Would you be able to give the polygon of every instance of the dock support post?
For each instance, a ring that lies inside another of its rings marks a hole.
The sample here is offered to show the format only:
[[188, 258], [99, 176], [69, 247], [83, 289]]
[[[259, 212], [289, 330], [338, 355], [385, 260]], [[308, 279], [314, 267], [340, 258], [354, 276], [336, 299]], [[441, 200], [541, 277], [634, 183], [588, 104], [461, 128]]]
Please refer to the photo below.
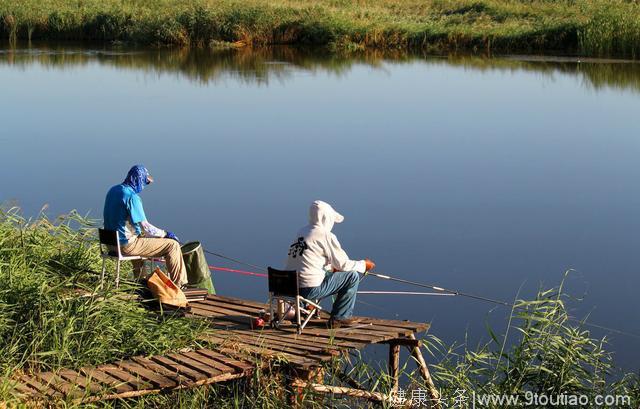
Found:
[[389, 375], [391, 379], [391, 393], [394, 394], [398, 392], [399, 384], [399, 368], [400, 348], [400, 344], [391, 342], [389, 345], [389, 358], [388, 362], [389, 368]]
[[[432, 379], [427, 365], [425, 361], [419, 346], [407, 346], [415, 360], [417, 361], [420, 372], [423, 379], [427, 387], [427, 391], [431, 402], [431, 407], [435, 409], [441, 409], [440, 398], [439, 392], [435, 386]], [[416, 339], [414, 334], [410, 334], [409, 338], [414, 340]]]

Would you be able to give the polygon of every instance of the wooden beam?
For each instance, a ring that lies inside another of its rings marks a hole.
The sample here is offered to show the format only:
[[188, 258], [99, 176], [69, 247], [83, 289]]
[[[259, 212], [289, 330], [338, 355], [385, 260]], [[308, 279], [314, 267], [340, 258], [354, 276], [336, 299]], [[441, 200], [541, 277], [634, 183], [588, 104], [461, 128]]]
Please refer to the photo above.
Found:
[[307, 388], [315, 392], [322, 393], [347, 396], [369, 400], [369, 401], [382, 402], [397, 403], [393, 397], [379, 392], [371, 392], [363, 390], [351, 388], [326, 385], [308, 382], [301, 380], [295, 380], [293, 384], [296, 387], [303, 388]]
[[[427, 391], [429, 396], [432, 408], [437, 409], [441, 409], [440, 400], [440, 396], [439, 392], [435, 386], [432, 379], [427, 365], [425, 360], [419, 347], [408, 347], [412, 355], [418, 364], [421, 375], [427, 387]], [[415, 335], [411, 333], [410, 338], [415, 339]]]
[[420, 347], [421, 345], [421, 341], [417, 339], [413, 338], [395, 338], [387, 341], [381, 342], [384, 344], [395, 345], [399, 345], [409, 347]]
[[389, 356], [388, 360], [389, 370], [389, 375], [391, 379], [391, 390], [392, 394], [397, 393], [399, 386], [399, 368], [400, 348], [400, 344], [389, 344]]

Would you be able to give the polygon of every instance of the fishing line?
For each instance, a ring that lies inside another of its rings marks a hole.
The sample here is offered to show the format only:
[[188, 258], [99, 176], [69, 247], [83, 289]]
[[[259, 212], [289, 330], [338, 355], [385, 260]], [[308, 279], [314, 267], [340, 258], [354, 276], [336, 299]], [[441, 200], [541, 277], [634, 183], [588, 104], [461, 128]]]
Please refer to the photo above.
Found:
[[260, 267], [256, 265], [246, 262], [233, 258], [218, 253], [212, 252], [203, 248], [203, 251], [208, 254], [224, 259], [234, 262], [238, 264], [242, 265], [256, 269], [260, 271], [266, 271], [267, 269], [263, 267]]

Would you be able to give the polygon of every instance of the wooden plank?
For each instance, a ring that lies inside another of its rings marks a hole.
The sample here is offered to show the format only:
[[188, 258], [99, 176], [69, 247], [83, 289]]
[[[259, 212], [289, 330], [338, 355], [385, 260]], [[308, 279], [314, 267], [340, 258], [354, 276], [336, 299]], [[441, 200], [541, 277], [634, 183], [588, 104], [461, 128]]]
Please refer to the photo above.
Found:
[[164, 356], [154, 356], [149, 358], [154, 362], [187, 377], [191, 380], [196, 382], [202, 380], [207, 379], [208, 376], [192, 369]]
[[421, 346], [421, 341], [416, 339], [406, 338], [397, 338], [382, 342], [385, 344], [392, 344], [410, 347], [417, 347]]
[[268, 311], [268, 305], [267, 308], [258, 308], [249, 306], [245, 306], [231, 303], [223, 301], [207, 299], [208, 300], [197, 303], [201, 306], [218, 307], [230, 310], [241, 312], [255, 317], [259, 316], [260, 310]]
[[223, 372], [213, 367], [193, 359], [189, 357], [184, 354], [169, 354], [168, 357], [173, 360], [181, 364], [189, 367], [193, 369], [201, 372], [208, 377], [213, 377], [219, 375]]
[[244, 372], [232, 366], [227, 365], [224, 363], [206, 356], [195, 351], [190, 352], [181, 354], [191, 359], [206, 365], [214, 368], [223, 373], [233, 373]]
[[166, 377], [156, 373], [133, 361], [121, 361], [115, 364], [126, 371], [127, 371], [135, 376], [140, 377], [151, 383], [155, 387], [162, 389], [174, 388], [178, 386], [178, 382], [174, 379]]
[[25, 383], [18, 381], [13, 381], [12, 387], [20, 396], [25, 397], [37, 398], [41, 399], [47, 397], [36, 388]]
[[104, 365], [97, 367], [107, 373], [111, 376], [126, 382], [133, 386], [137, 389], [148, 389], [152, 388], [152, 384], [119, 368], [114, 365]]
[[330, 354], [318, 354], [306, 349], [298, 348], [292, 346], [285, 341], [278, 341], [266, 340], [258, 338], [250, 334], [235, 334], [235, 337], [242, 343], [251, 345], [278, 353], [282, 352], [294, 355], [315, 359], [319, 361], [326, 361], [331, 359], [332, 355]]
[[250, 363], [243, 361], [238, 360], [228, 356], [223, 355], [209, 349], [197, 349], [196, 352], [209, 358], [222, 362], [226, 365], [233, 367], [240, 371], [245, 372], [251, 372], [255, 370], [255, 366]]
[[[238, 319], [242, 318], [244, 320], [241, 322], [245, 322], [249, 325], [257, 315], [253, 315], [243, 312], [225, 308], [220, 306], [208, 304], [200, 303], [194, 306], [194, 307], [198, 309], [207, 311], [211, 316], [225, 317], [225, 319], [235, 322]], [[227, 317], [237, 318], [234, 321]]]
[[337, 339], [329, 336], [328, 331], [324, 333], [316, 331], [308, 332], [306, 328], [301, 335], [298, 335], [296, 329], [292, 327], [290, 328], [282, 328], [271, 331], [282, 334], [287, 337], [293, 336], [296, 337], [303, 337], [310, 340], [312, 342], [321, 342], [325, 345], [333, 346], [333, 347], [341, 349], [345, 348], [360, 349], [371, 343], [367, 341], [356, 341], [345, 339]]
[[205, 310], [202, 310], [196, 307], [193, 307], [192, 310], [193, 313], [189, 315], [190, 318], [205, 319], [207, 320], [210, 327], [217, 328], [222, 330], [231, 329], [248, 329], [251, 327], [248, 322], [238, 323], [239, 322], [228, 321], [223, 318], [224, 316]]
[[[368, 334], [364, 335], [354, 329], [350, 330], [346, 329], [340, 329], [336, 330], [324, 329], [313, 327], [306, 327], [302, 332], [304, 333], [321, 336], [325, 336], [335, 340], [338, 344], [343, 340], [359, 342], [363, 342], [367, 344], [377, 343], [391, 338], [392, 337], [382, 336], [375, 334]], [[289, 330], [285, 328], [280, 329], [287, 331]]]
[[423, 331], [429, 328], [431, 324], [425, 323], [421, 323], [404, 320], [394, 320], [378, 318], [367, 317], [361, 316], [354, 316], [363, 320], [370, 321], [379, 325], [389, 326], [391, 327], [411, 330], [415, 332], [418, 331]]
[[163, 376], [174, 380], [180, 385], [189, 386], [193, 384], [193, 381], [187, 377], [179, 373], [178, 371], [172, 370], [149, 359], [144, 357], [134, 357], [130, 359], [150, 370]]
[[41, 393], [41, 394], [51, 398], [61, 397], [62, 393], [50, 387], [47, 383], [43, 383], [38, 379], [32, 376], [24, 375], [19, 380], [23, 383], [30, 387], [35, 389]]
[[135, 390], [133, 386], [117, 378], [115, 378], [97, 368], [81, 368], [80, 371], [90, 380], [94, 380], [103, 384], [116, 391], [116, 393], [122, 393], [129, 392]]
[[68, 369], [63, 369], [58, 372], [58, 375], [62, 377], [71, 383], [79, 386], [83, 389], [91, 393], [96, 393], [101, 392], [104, 388], [99, 384], [91, 381], [81, 374], [75, 371]]
[[[244, 351], [262, 359], [267, 358], [271, 359], [276, 358], [281, 358], [291, 363], [304, 367], [311, 367], [321, 365], [318, 361], [285, 352], [275, 351], [257, 347], [249, 344], [235, 342], [236, 348], [240, 348]], [[204, 340], [210, 341], [211, 340], [221, 342], [217, 349], [222, 352], [238, 353], [238, 351], [232, 348], [223, 346], [229, 344], [234, 345], [229, 338], [221, 338], [211, 335], [213, 334], [208, 334], [201, 337]]]
[[234, 304], [253, 307], [268, 310], [268, 304], [256, 301], [237, 298], [236, 297], [222, 296], [217, 294], [215, 295], [209, 295], [205, 298], [208, 300], [221, 301], [225, 301]]
[[81, 372], [90, 380], [96, 381], [101, 383], [105, 385], [109, 388], [115, 390], [116, 393], [120, 393], [129, 392], [136, 389], [127, 383], [122, 381], [107, 374], [96, 368], [80, 368], [80, 372]]
[[[261, 339], [285, 342], [298, 348], [300, 348], [321, 353], [332, 354], [337, 353], [345, 348], [323, 342], [317, 339], [312, 341], [293, 333], [285, 334], [281, 333], [276, 333], [270, 330], [263, 331], [244, 331], [244, 333], [249, 333]], [[239, 333], [242, 331], [229, 331], [235, 333]]]
[[65, 396], [76, 398], [83, 396], [83, 391], [75, 385], [71, 384], [63, 378], [59, 376], [53, 372], [48, 371], [46, 372], [41, 372], [33, 374], [33, 377], [39, 379], [41, 383], [43, 383], [60, 392]]
[[[209, 306], [204, 306], [207, 312], [202, 315], [208, 318], [219, 318], [239, 324], [243, 325], [247, 328], [252, 328], [252, 323], [254, 318], [246, 314], [242, 314], [234, 311], [226, 310], [221, 309]], [[192, 311], [199, 311], [196, 309], [192, 309]]]
[[286, 337], [279, 337], [255, 331], [228, 331], [235, 336], [242, 338], [250, 338], [261, 342], [266, 345], [270, 349], [274, 349], [279, 350], [281, 346], [289, 347], [304, 352], [324, 353], [329, 354], [325, 348], [316, 345], [305, 343], [299, 343], [294, 340], [287, 339]]

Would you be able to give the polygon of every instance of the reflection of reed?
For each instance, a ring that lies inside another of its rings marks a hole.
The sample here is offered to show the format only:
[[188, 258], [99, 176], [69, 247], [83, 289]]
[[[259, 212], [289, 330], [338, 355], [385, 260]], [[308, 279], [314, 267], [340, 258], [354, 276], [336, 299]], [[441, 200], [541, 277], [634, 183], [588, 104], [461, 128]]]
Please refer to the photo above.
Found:
[[375, 50], [350, 53], [335, 53], [322, 49], [305, 49], [286, 47], [223, 49], [218, 50], [177, 48], [173, 49], [126, 49], [105, 47], [91, 48], [49, 44], [42, 46], [0, 49], [0, 64], [23, 66], [35, 63], [60, 69], [95, 63], [126, 70], [135, 70], [157, 74], [176, 74], [203, 85], [227, 79], [234, 79], [247, 84], [268, 85], [270, 81], [286, 82], [296, 70], [313, 73], [324, 72], [339, 76], [346, 74], [357, 64], [382, 69], [384, 65], [421, 62], [422, 63], [464, 67], [473, 70], [527, 71], [550, 75], [561, 73], [578, 76], [584, 80], [584, 85], [595, 89], [610, 88], [640, 92], [640, 63], [611, 60], [601, 62], [594, 60], [583, 62], [571, 59], [537, 58], [496, 58], [454, 55], [445, 57]]

